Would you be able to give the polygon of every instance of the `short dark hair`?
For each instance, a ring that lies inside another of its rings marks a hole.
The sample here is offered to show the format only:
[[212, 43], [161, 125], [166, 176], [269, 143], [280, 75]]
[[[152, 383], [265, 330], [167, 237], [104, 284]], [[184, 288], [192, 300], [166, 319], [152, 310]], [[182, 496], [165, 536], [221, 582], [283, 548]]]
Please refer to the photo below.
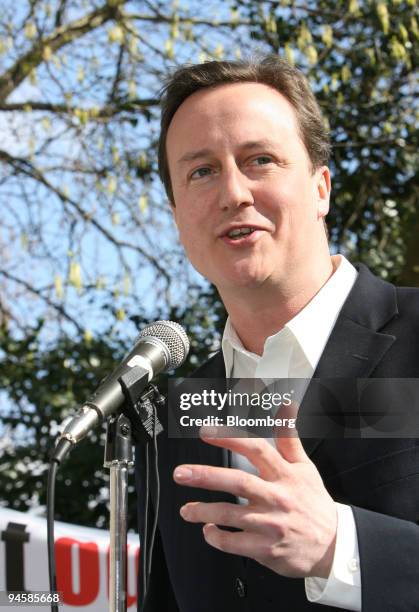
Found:
[[160, 136], [158, 146], [158, 158], [159, 174], [171, 202], [173, 202], [173, 195], [166, 150], [167, 132], [174, 115], [183, 102], [192, 94], [202, 89], [211, 88], [226, 84], [251, 82], [264, 84], [278, 91], [290, 102], [295, 111], [300, 135], [312, 164], [312, 171], [328, 163], [331, 150], [329, 135], [318, 104], [307, 80], [302, 72], [277, 56], [267, 56], [260, 60], [218, 61], [210, 61], [199, 64], [182, 66], [174, 71], [169, 77], [161, 92], [161, 102], [162, 108]]

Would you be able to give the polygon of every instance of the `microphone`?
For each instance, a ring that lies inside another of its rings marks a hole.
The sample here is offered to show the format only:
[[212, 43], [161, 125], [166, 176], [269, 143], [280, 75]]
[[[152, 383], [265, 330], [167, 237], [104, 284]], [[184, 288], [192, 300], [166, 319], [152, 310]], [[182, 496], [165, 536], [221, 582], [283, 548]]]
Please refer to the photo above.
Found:
[[111, 374], [102, 381], [97, 389], [66, 426], [60, 436], [52, 458], [59, 463], [69, 450], [73, 446], [83, 439], [92, 429], [109, 416], [118, 410], [125, 400], [124, 394], [119, 379], [136, 366], [140, 379], [136, 386], [136, 391], [140, 394], [147, 386], [150, 381], [159, 373], [176, 368], [183, 364], [189, 351], [189, 340], [182, 326], [172, 321], [157, 321], [146, 326], [139, 335], [133, 348]]

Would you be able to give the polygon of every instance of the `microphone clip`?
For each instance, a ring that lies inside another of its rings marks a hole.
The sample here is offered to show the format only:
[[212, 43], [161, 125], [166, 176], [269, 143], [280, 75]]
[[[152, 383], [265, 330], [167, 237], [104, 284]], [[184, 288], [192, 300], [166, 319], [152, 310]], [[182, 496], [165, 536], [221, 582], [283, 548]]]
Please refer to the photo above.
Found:
[[[165, 398], [160, 393], [155, 385], [149, 384], [144, 390], [144, 376], [146, 376], [143, 368], [135, 366], [118, 379], [126, 401], [122, 404], [122, 412], [127, 416], [131, 423], [132, 427], [132, 436], [136, 443], [146, 444], [152, 440], [163, 431], [163, 427], [157, 415], [157, 407], [165, 405]], [[143, 389], [143, 391], [139, 393], [139, 389]]]

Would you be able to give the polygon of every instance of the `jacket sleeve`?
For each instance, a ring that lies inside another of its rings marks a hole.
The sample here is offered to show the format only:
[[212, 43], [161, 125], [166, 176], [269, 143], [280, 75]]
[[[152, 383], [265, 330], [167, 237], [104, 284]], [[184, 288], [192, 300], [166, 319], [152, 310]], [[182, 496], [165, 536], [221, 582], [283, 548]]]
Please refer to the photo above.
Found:
[[415, 523], [357, 507], [352, 507], [357, 528], [360, 559], [362, 594], [362, 612], [381, 612], [386, 609], [395, 612], [412, 612], [419, 609], [419, 527]]

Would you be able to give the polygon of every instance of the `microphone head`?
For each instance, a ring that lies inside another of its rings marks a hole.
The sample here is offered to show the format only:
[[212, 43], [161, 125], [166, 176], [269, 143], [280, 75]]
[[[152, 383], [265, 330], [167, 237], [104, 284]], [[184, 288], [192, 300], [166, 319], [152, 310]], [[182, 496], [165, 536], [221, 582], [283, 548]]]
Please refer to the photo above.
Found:
[[182, 326], [175, 322], [171, 321], [156, 321], [146, 326], [139, 334], [137, 341], [144, 341], [146, 338], [152, 341], [157, 339], [165, 346], [168, 359], [165, 370], [170, 370], [178, 367], [183, 364], [188, 354], [190, 346], [189, 340]]

